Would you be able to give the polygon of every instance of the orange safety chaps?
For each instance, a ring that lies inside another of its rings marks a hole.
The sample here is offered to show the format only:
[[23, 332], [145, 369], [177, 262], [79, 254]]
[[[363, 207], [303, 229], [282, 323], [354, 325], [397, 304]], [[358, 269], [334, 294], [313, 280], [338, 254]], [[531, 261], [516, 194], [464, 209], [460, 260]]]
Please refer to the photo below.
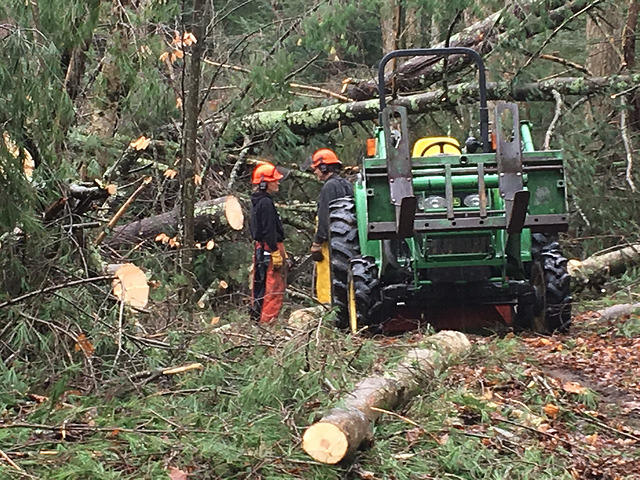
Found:
[[[275, 270], [271, 256], [271, 252], [261, 244], [257, 242], [254, 248], [251, 312], [252, 318], [262, 324], [268, 324], [274, 321], [278, 315], [282, 306], [283, 302], [286, 285], [286, 264]], [[283, 243], [279, 242], [277, 246], [281, 254], [283, 259], [286, 259], [286, 253]]]

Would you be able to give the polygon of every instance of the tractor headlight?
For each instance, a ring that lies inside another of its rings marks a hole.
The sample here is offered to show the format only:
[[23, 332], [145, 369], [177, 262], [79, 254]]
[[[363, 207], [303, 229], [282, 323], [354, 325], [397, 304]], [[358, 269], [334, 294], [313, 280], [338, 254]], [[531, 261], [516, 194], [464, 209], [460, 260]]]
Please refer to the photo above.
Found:
[[439, 196], [434, 195], [425, 197], [423, 205], [425, 210], [438, 209], [442, 209], [446, 208], [446, 198]]
[[472, 195], [468, 195], [464, 198], [463, 202], [466, 207], [478, 208], [480, 205], [480, 198], [479, 194], [470, 194]]

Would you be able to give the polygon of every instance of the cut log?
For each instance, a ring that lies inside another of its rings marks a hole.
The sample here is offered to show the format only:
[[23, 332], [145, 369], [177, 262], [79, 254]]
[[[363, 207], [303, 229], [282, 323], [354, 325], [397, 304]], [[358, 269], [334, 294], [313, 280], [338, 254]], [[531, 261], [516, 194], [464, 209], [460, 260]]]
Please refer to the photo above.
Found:
[[572, 278], [574, 287], [583, 288], [587, 286], [598, 288], [610, 277], [623, 273], [628, 267], [640, 264], [640, 244], [633, 244], [611, 252], [595, 255], [583, 260], [570, 260], [568, 263], [568, 272]]
[[[242, 207], [238, 199], [233, 194], [213, 200], [195, 203], [195, 235], [197, 241], [205, 241], [217, 235], [225, 233], [230, 230], [237, 231], [242, 230], [244, 223], [244, 216]], [[158, 215], [141, 219], [119, 227], [115, 228], [107, 243], [112, 246], [136, 243], [142, 240], [155, 238], [159, 234], [164, 233], [168, 235], [174, 235], [177, 231], [180, 213], [177, 208], [168, 212]]]
[[374, 376], [363, 379], [345, 400], [343, 406], [332, 409], [319, 421], [308, 428], [303, 435], [302, 448], [315, 460], [323, 463], [334, 464], [351, 456], [370, 435], [371, 425], [380, 415], [380, 409], [391, 409], [402, 404], [415, 394], [424, 378], [433, 378], [437, 368], [444, 365], [451, 356], [461, 354], [470, 348], [470, 342], [463, 333], [452, 331], [442, 331], [426, 339], [433, 345], [428, 348], [417, 348], [410, 350], [398, 366], [387, 376]]

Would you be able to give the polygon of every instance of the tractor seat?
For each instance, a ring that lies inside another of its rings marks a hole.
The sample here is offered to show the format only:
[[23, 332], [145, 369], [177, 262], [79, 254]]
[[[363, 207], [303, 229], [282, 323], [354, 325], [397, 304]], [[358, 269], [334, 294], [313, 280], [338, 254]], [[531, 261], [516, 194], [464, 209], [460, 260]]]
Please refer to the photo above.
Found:
[[416, 141], [413, 147], [412, 153], [412, 157], [425, 157], [439, 155], [460, 155], [461, 151], [460, 144], [456, 138], [445, 136], [439, 136], [437, 137], [423, 137]]

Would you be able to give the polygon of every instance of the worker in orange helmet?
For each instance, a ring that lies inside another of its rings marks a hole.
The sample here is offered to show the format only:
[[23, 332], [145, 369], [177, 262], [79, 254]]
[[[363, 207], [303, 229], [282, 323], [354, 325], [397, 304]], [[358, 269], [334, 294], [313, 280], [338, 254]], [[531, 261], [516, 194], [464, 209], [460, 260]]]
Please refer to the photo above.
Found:
[[350, 182], [341, 177], [339, 173], [342, 167], [342, 163], [334, 151], [325, 147], [313, 153], [311, 159], [311, 168], [319, 181], [324, 182], [317, 201], [317, 229], [310, 250], [311, 256], [316, 263], [315, 274], [316, 299], [321, 303], [331, 303], [331, 283], [329, 249], [329, 204], [336, 199], [353, 196], [353, 188]]
[[250, 222], [250, 231], [255, 244], [254, 248], [253, 267], [251, 313], [252, 318], [262, 324], [268, 324], [274, 321], [279, 313], [283, 302], [286, 283], [286, 269], [285, 265], [286, 253], [283, 242], [284, 238], [284, 232], [282, 223], [271, 195], [279, 190], [279, 182], [286, 177], [286, 171], [275, 166], [271, 162], [262, 161], [253, 171], [251, 180], [254, 190], [251, 196], [252, 204]]

